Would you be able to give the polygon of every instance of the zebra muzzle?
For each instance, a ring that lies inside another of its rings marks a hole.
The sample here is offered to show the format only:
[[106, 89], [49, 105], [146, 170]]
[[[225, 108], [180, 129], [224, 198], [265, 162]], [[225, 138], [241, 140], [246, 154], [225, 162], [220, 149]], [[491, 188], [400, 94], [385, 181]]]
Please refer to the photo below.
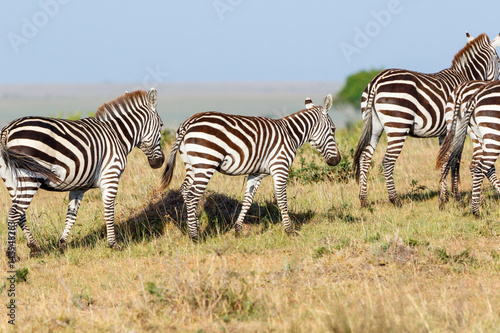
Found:
[[338, 164], [341, 160], [342, 159], [339, 153], [335, 157], [331, 157], [327, 159], [326, 158], [326, 163], [330, 166], [334, 166]]
[[165, 158], [164, 154], [161, 155], [161, 156], [154, 158], [148, 159], [149, 164], [151, 168], [155, 169], [159, 168], [163, 165]]

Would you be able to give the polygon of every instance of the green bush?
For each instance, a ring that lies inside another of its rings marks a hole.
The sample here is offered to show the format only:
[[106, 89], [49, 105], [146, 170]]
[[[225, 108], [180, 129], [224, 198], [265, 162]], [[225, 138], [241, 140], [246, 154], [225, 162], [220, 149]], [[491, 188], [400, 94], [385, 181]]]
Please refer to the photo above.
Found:
[[345, 84], [336, 97], [336, 101], [340, 103], [344, 103], [349, 104], [356, 108], [359, 107], [361, 97], [363, 92], [365, 88], [372, 79], [383, 70], [381, 69], [372, 69], [370, 70], [363, 70], [353, 74], [347, 77]]

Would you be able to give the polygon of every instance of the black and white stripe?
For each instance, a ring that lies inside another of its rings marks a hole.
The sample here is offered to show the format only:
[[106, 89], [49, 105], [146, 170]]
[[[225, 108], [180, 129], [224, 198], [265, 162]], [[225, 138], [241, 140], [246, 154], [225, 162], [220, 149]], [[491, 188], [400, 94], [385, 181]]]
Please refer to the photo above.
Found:
[[[467, 81], [456, 87], [449, 97], [445, 111], [445, 118], [447, 129], [447, 133], [442, 145], [437, 159], [436, 168], [441, 168], [442, 177], [440, 183], [440, 190], [439, 205], [440, 209], [444, 209], [444, 205], [448, 200], [448, 195], [446, 178], [448, 173], [446, 162], [448, 158], [449, 148], [455, 136], [457, 121], [463, 118], [466, 109], [469, 101], [477, 92], [491, 81]], [[475, 167], [482, 155], [482, 149], [478, 137], [469, 129], [468, 131], [472, 141], [473, 151], [472, 160], [469, 168], [472, 175]], [[459, 164], [455, 164], [455, 168], [451, 171], [452, 193], [456, 200], [460, 202], [459, 183]], [[489, 180], [495, 185], [498, 181], [494, 172]]]
[[199, 113], [186, 120], [179, 128], [164, 172], [162, 184], [164, 189], [170, 184], [174, 170], [178, 150], [186, 167], [186, 177], [180, 189], [187, 207], [189, 235], [194, 240], [198, 239], [199, 221], [196, 215], [196, 207], [212, 175], [217, 171], [229, 175], [248, 175], [248, 179], [241, 211], [235, 223], [236, 235], [240, 233], [245, 215], [263, 178], [269, 175], [273, 177], [277, 199], [286, 232], [292, 232], [293, 228], [288, 215], [287, 208], [286, 188], [289, 169], [299, 147], [307, 142], [320, 151], [329, 165], [337, 165], [341, 159], [335, 139], [335, 126], [327, 113], [332, 103], [332, 98], [329, 94], [325, 100], [325, 106], [315, 106], [310, 99], [306, 99], [306, 109], [280, 119], [272, 119], [261, 117], [238, 116], [214, 112]]
[[442, 158], [441, 163], [443, 165], [442, 178], [445, 178], [449, 170], [457, 169], [461, 158], [464, 143], [468, 127], [476, 137], [481, 149], [472, 165], [473, 184], [471, 206], [471, 210], [474, 215], [479, 216], [479, 207], [482, 181], [485, 175], [491, 181], [498, 193], [500, 193], [500, 185], [496, 176], [494, 165], [500, 154], [500, 81], [495, 81], [482, 86], [470, 98], [463, 113], [463, 117], [455, 117], [449, 133], [441, 149], [439, 156]]
[[363, 130], [355, 153], [354, 164], [360, 187], [359, 195], [362, 206], [367, 206], [367, 174], [374, 151], [384, 130], [388, 140], [388, 147], [382, 163], [390, 201], [396, 204], [400, 204], [394, 184], [393, 172], [396, 161], [401, 151], [407, 136], [426, 138], [433, 137], [440, 137], [440, 143], [446, 134], [445, 109], [447, 100], [454, 88], [462, 82], [474, 80], [497, 80], [499, 75], [498, 58], [495, 48], [500, 46], [500, 35], [490, 42], [488, 36], [484, 34], [472, 39], [467, 33], [468, 42], [466, 46], [455, 55], [451, 67], [434, 74], [427, 74], [397, 69], [384, 70], [371, 81], [363, 92], [361, 103], [361, 107], [363, 119]]
[[78, 209], [85, 192], [92, 188], [99, 188], [102, 193], [107, 232], [107, 244], [112, 247], [116, 246], [114, 231], [114, 205], [118, 187], [118, 181], [126, 166], [128, 153], [137, 145], [146, 155], [151, 167], [158, 168], [163, 164], [164, 158], [160, 143], [162, 122], [156, 110], [157, 100], [157, 92], [152, 88], [149, 92], [141, 91], [127, 93], [100, 107], [95, 116], [75, 121], [40, 117], [26, 117], [15, 120], [2, 129], [0, 147], [1, 151], [0, 166], [0, 175], [6, 185], [12, 200], [12, 206], [8, 212], [9, 228], [9, 240], [14, 239], [13, 243], [9, 242], [8, 255], [14, 255], [16, 230], [16, 225], [20, 226], [25, 234], [32, 252], [38, 251], [38, 246], [26, 223], [25, 212], [38, 188], [53, 191], [69, 191], [69, 205], [63, 233], [59, 241], [60, 250], [64, 251], [70, 230], [75, 221]]

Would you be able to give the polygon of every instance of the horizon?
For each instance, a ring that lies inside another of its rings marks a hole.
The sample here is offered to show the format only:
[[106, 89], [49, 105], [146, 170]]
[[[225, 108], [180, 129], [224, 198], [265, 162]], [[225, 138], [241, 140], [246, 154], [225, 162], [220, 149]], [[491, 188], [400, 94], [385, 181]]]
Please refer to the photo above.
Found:
[[[341, 88], [342, 83], [336, 82], [283, 82], [279, 83], [261, 82], [213, 83], [158, 83], [155, 87], [158, 92], [158, 111], [164, 122], [166, 128], [174, 129], [190, 116], [196, 113], [206, 111], [217, 111], [234, 114], [240, 114], [271, 117], [276, 118], [296, 112], [304, 108], [304, 100], [311, 97], [315, 104], [321, 104], [328, 93], [334, 94]], [[76, 83], [66, 84], [44, 83], [40, 84], [24, 84], [8, 85], [0, 84], [0, 127], [17, 118], [26, 116], [70, 117], [79, 114], [83, 117], [96, 110], [101, 105], [112, 100], [126, 92], [136, 90], [126, 83], [104, 83], [92, 84], [88, 83], [80, 84]], [[331, 116], [338, 128], [360, 119], [361, 114], [350, 108], [337, 106]]]

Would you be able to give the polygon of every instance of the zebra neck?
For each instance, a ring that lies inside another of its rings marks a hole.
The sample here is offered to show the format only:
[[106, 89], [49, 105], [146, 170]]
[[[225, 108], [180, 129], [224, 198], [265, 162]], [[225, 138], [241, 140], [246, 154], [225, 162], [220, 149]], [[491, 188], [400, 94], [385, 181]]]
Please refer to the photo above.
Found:
[[110, 130], [114, 133], [120, 146], [122, 146], [124, 151], [126, 154], [130, 153], [135, 146], [139, 143], [139, 135], [137, 134], [141, 132], [141, 129], [137, 127], [143, 125], [131, 120], [126, 121], [123, 117], [106, 117], [99, 120], [107, 125]]
[[294, 143], [296, 150], [310, 139], [312, 127], [311, 121], [317, 121], [317, 114], [308, 110], [303, 110], [286, 117], [282, 119], [288, 132], [290, 137]]

